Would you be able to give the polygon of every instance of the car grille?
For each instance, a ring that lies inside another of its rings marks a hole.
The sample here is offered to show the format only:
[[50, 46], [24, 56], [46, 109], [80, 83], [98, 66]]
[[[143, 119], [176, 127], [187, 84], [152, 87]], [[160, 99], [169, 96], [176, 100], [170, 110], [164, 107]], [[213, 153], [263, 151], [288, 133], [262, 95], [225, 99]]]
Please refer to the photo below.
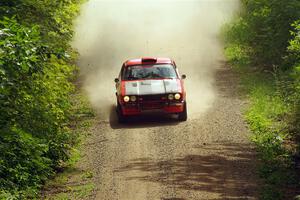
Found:
[[166, 100], [166, 95], [162, 94], [158, 95], [145, 95], [139, 96], [139, 105], [142, 110], [153, 109], [160, 109], [164, 107]]
[[151, 101], [161, 101], [166, 100], [162, 98], [166, 98], [166, 95], [164, 94], [160, 94], [158, 95], [145, 95], [139, 96], [139, 100], [140, 102]]

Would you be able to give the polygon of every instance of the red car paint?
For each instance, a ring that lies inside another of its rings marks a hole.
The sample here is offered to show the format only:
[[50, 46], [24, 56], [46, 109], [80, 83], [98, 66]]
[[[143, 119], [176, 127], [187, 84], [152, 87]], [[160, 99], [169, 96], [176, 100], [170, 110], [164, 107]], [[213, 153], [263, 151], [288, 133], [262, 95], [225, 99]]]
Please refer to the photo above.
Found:
[[[178, 70], [174, 61], [168, 58], [145, 58], [128, 60], [123, 63], [119, 76], [116, 80], [116, 93], [118, 109], [119, 114], [126, 116], [135, 115], [139, 115], [143, 113], [143, 111], [159, 110], [167, 114], [178, 114], [184, 112], [186, 101], [186, 93], [184, 89], [184, 85], [183, 78], [179, 76]], [[174, 67], [176, 74], [176, 78], [157, 78], [149, 79], [127, 80], [123, 80], [122, 73], [130, 66], [140, 66], [144, 67], [161, 65], [162, 64], [167, 64]], [[153, 82], [157, 81], [161, 81], [167, 85], [167, 83], [177, 84], [176, 91], [171, 93], [152, 94], [140, 95], [136, 94], [132, 95], [128, 95], [126, 89], [126, 85], [139, 83], [137, 84], [143, 83], [143, 81]], [[124, 102], [124, 96], [136, 96], [136, 102]], [[175, 99], [171, 100], [168, 99], [168, 95], [171, 94], [175, 95], [175, 93], [181, 95], [180, 99], [176, 100]]]

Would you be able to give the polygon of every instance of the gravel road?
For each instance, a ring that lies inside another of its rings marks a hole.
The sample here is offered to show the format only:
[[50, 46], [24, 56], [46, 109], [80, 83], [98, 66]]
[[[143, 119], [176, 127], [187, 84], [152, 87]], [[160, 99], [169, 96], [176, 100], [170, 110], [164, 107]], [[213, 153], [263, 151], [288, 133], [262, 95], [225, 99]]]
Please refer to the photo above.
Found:
[[80, 164], [82, 168], [90, 170], [94, 173], [96, 188], [90, 199], [113, 200], [204, 200], [247, 199], [257, 199], [257, 178], [255, 172], [255, 152], [249, 142], [249, 133], [241, 115], [241, 110], [245, 103], [237, 94], [237, 81], [234, 75], [228, 67], [224, 66], [216, 72], [216, 85], [218, 93], [218, 97], [211, 108], [206, 113], [199, 117], [180, 124], [170, 118], [149, 116], [134, 120], [128, 124], [121, 126], [116, 123], [116, 118], [113, 111], [110, 121], [101, 121], [94, 128], [92, 135], [85, 144], [84, 157]]
[[[241, 113], [246, 103], [238, 94], [238, 78], [224, 62], [222, 54], [222, 47], [217, 36], [222, 26], [238, 8], [237, 0], [193, 1], [173, 1], [172, 4], [167, 0], [142, 1], [142, 4], [132, 0], [124, 2], [114, 1], [91, 0], [84, 6], [82, 14], [77, 22], [77, 27], [74, 45], [78, 50], [80, 54], [79, 64], [84, 82], [84, 88], [98, 114], [99, 119], [85, 145], [84, 154], [79, 167], [93, 172], [93, 179], [96, 187], [90, 199], [109, 200], [196, 200], [257, 199], [258, 179], [255, 173], [256, 161], [255, 152], [249, 141], [249, 132]], [[130, 58], [145, 56], [146, 55], [173, 57], [181, 71], [187, 74], [186, 85], [188, 96], [189, 121], [180, 123], [167, 116], [146, 116], [134, 119], [130, 123], [123, 125], [118, 124], [114, 110], [114, 90], [113, 79], [117, 74], [123, 61]]]

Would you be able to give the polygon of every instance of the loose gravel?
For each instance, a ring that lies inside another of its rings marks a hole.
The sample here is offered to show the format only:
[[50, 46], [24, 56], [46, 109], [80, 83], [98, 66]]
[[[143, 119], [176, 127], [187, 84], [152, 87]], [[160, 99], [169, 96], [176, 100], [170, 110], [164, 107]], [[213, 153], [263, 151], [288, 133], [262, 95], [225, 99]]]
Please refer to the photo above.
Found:
[[78, 167], [84, 170], [89, 170], [93, 172], [96, 187], [89, 199], [110, 200], [214, 200], [237, 199], [257, 199], [257, 192], [259, 188], [259, 181], [256, 173], [256, 153], [249, 140], [250, 133], [242, 116], [242, 112], [247, 102], [238, 94], [238, 82], [237, 77], [225, 63], [222, 68], [218, 69], [215, 75], [215, 86], [217, 93], [216, 99], [209, 110], [197, 117], [191, 115], [187, 122], [179, 123], [168, 117], [148, 116], [133, 120], [127, 124], [121, 125], [117, 124], [115, 113], [112, 107], [110, 120], [99, 121], [94, 127], [91, 135], [84, 146], [84, 155]]

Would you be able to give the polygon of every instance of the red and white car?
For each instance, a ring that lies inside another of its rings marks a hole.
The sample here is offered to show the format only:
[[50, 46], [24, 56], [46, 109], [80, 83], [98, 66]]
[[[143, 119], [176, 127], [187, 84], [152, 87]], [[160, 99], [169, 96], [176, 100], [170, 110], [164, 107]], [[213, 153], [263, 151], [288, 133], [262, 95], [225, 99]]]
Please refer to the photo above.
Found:
[[139, 59], [134, 59], [126, 61], [122, 66], [119, 77], [115, 79], [116, 86], [117, 108], [118, 119], [120, 123], [125, 122], [128, 116], [140, 115], [147, 112], [158, 111], [167, 114], [177, 114], [179, 121], [187, 121], [187, 112], [186, 93], [185, 93], [183, 81], [186, 77], [185, 75], [180, 76], [178, 70], [174, 61], [168, 58], [141, 58]]

